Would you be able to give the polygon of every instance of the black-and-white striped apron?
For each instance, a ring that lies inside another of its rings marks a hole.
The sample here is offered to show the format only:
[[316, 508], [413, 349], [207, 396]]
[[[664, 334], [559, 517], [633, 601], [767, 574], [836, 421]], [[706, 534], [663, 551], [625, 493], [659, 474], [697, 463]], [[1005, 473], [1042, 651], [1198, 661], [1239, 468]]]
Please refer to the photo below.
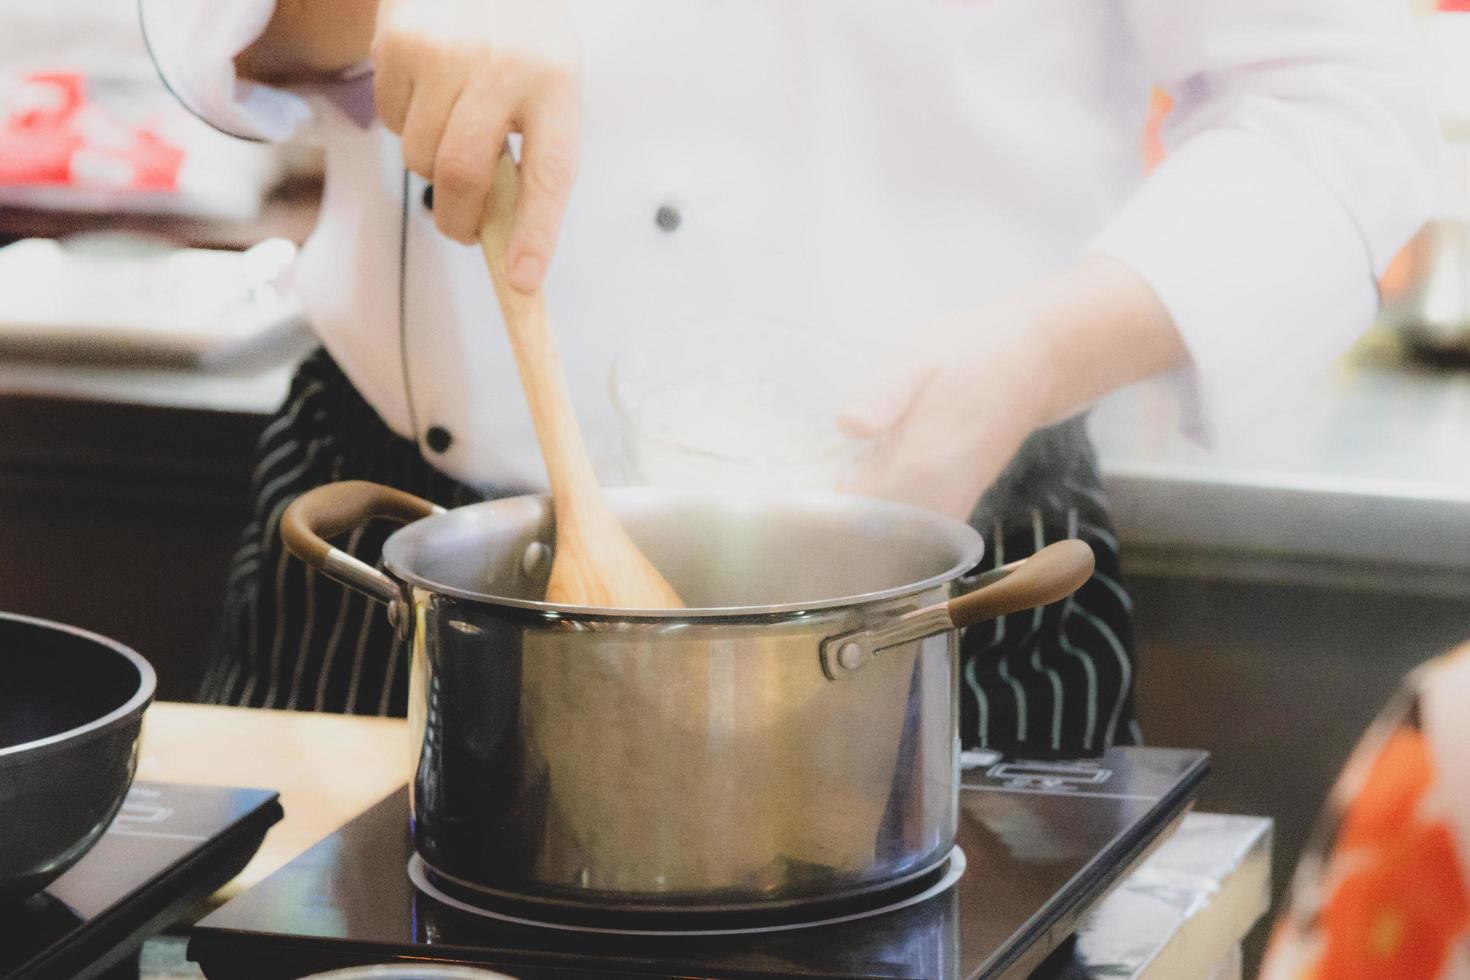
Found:
[[1007, 616], [966, 630], [961, 642], [961, 732], [966, 744], [1037, 756], [1074, 756], [1095, 753], [1112, 744], [1136, 744], [1142, 740], [1133, 704], [1134, 650], [1131, 599], [1122, 582], [1118, 547], [1083, 416], [1033, 434], [981, 502], [972, 521], [985, 537], [987, 570], [1030, 555], [1051, 542], [1071, 536], [1088, 542], [1097, 557], [1095, 575], [1070, 598], [1046, 607]]
[[[328, 482], [356, 478], [392, 485], [452, 508], [486, 496], [434, 470], [414, 443], [392, 434], [326, 354], [319, 351], [302, 363], [284, 405], [261, 435], [253, 478], [254, 510], [228, 576], [224, 618], [200, 695], [209, 703], [400, 716], [406, 709], [407, 663], [381, 606], [316, 574], [285, 552], [278, 537], [281, 512], [299, 493]], [[1081, 418], [1035, 434], [977, 508], [975, 523], [987, 539], [986, 568], [1021, 558], [1056, 539], [1072, 535], [1088, 541], [1098, 554], [1098, 573], [1072, 598], [1037, 611], [1017, 614], [968, 630], [962, 641], [961, 724], [965, 744], [1033, 755], [1078, 755], [1139, 738], [1132, 703], [1133, 652], [1130, 599], [1121, 584], [1116, 543]], [[378, 521], [333, 543], [373, 565], [393, 525]]]

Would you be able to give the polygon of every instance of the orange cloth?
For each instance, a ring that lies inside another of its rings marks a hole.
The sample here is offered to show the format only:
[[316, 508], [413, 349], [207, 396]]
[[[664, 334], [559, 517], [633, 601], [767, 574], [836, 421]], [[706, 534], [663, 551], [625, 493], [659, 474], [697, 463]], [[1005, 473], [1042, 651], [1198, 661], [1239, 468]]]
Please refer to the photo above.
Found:
[[1470, 721], [1470, 651], [1470, 647], [1415, 671], [1356, 748], [1321, 816], [1314, 840], [1298, 866], [1289, 905], [1278, 919], [1261, 977], [1269, 980], [1470, 980]]

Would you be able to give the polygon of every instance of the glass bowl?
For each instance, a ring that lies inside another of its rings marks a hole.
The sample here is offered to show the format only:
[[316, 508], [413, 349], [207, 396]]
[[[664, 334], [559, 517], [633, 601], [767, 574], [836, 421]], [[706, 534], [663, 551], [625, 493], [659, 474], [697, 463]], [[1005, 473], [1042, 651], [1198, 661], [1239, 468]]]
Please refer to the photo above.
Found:
[[736, 320], [703, 331], [650, 335], [616, 357], [610, 379], [611, 397], [620, 420], [628, 461], [635, 481], [664, 486], [741, 488], [767, 490], [839, 490], [868, 442], [848, 434], [837, 421], [865, 370], [837, 342], [772, 323]]

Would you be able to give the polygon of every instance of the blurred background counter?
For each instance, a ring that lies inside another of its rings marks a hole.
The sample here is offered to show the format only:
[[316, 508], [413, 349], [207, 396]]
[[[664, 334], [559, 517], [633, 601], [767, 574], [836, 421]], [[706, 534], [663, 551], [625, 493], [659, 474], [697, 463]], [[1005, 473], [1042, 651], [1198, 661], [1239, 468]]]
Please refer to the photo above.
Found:
[[1322, 386], [1299, 394], [1291, 411], [1269, 418], [1230, 444], [1209, 452], [1181, 437], [1167, 400], [1149, 386], [1121, 392], [1094, 413], [1092, 427], [1123, 544], [1124, 568], [1136, 602], [1140, 715], [1147, 737], [1162, 744], [1206, 746], [1217, 760], [1200, 805], [1213, 810], [1270, 814], [1277, 819], [1277, 894], [1307, 838], [1314, 811], [1351, 746], [1409, 669], [1470, 636], [1470, 369], [1450, 357], [1413, 351], [1396, 329], [1381, 327], [1371, 333]]

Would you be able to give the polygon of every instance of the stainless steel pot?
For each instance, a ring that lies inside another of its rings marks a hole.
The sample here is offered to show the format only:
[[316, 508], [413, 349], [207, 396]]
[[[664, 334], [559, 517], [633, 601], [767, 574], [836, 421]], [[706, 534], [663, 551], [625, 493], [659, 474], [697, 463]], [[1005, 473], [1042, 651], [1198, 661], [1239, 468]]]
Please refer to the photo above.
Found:
[[[789, 496], [638, 489], [610, 491], [608, 501], [640, 547], [691, 606], [677, 611], [558, 608], [541, 602], [555, 533], [548, 499], [530, 495], [445, 511], [412, 496], [372, 484], [342, 482], [313, 490], [297, 499], [283, 517], [283, 538], [294, 553], [337, 580], [385, 602], [412, 649], [410, 720], [419, 747], [412, 792], [416, 852], [439, 878], [490, 895], [572, 907], [692, 911], [775, 907], [880, 889], [937, 867], [952, 848], [957, 816], [957, 627], [1064, 598], [1092, 574], [1092, 552], [1080, 541], [1058, 542], [1017, 566], [968, 580], [984, 549], [977, 532], [960, 522], [909, 506], [836, 495]], [[379, 516], [407, 523], [384, 547], [386, 575], [329, 546], [326, 540]]]

